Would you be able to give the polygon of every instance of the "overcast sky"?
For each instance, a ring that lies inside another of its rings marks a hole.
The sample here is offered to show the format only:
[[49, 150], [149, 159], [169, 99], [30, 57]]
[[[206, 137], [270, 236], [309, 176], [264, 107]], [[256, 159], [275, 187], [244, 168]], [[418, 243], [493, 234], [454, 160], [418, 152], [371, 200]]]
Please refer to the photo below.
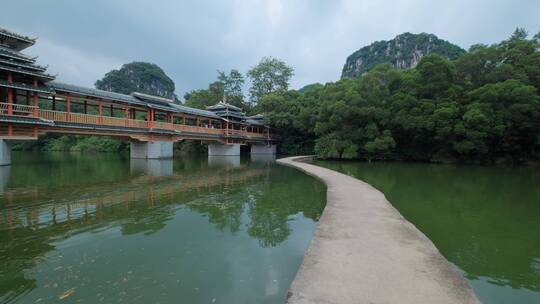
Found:
[[90, 87], [107, 72], [131, 61], [145, 61], [158, 64], [175, 82], [177, 95], [182, 96], [186, 91], [205, 87], [216, 78], [216, 70], [237, 69], [244, 73], [264, 56], [273, 56], [285, 61], [295, 69], [291, 87], [298, 88], [310, 83], [336, 81], [340, 76], [341, 70], [347, 56], [356, 50], [377, 40], [387, 40], [407, 31], [415, 33], [426, 32], [435, 34], [466, 49], [473, 43], [496, 43], [509, 36], [516, 26], [526, 28], [532, 35], [540, 30], [540, 0], [454, 0], [450, 1], [420, 0], [244, 0], [184, 1], [174, 0], [154, 1], [116, 0], [19, 0], [3, 2], [0, 23], [1, 27], [39, 38], [37, 44], [24, 52], [39, 57], [39, 64], [49, 64], [49, 71], [58, 75], [58, 80]]

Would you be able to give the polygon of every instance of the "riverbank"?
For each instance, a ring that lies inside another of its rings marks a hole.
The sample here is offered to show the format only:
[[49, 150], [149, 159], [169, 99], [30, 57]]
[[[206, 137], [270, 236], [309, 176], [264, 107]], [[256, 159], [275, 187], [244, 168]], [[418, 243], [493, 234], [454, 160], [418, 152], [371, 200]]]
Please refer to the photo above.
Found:
[[413, 225], [406, 220], [386, 199], [382, 193], [364, 182], [337, 172], [300, 161], [307, 157], [291, 157], [278, 160], [278, 163], [294, 167], [320, 179], [327, 185], [327, 203], [319, 222], [319, 226], [312, 240], [303, 262], [289, 290], [288, 303], [478, 303], [478, 300], [470, 287], [447, 260], [442, 256], [432, 242]]

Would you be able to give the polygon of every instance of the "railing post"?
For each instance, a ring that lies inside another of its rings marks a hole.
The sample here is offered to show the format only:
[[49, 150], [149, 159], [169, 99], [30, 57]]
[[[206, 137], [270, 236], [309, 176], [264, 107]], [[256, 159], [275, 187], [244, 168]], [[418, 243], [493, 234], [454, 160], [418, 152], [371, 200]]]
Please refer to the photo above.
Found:
[[8, 88], [8, 115], [13, 115], [13, 93], [11, 88]]
[[70, 95], [68, 92], [66, 99], [67, 106], [66, 104], [67, 110], [67, 121], [71, 121], [70, 103]]
[[[13, 90], [12, 88], [8, 88], [8, 115], [13, 115]], [[11, 84], [13, 82], [12, 75], [10, 72], [8, 72], [7, 77], [8, 83]], [[8, 129], [9, 131], [9, 126]]]
[[34, 102], [33, 115], [34, 117], [38, 117], [38, 93], [34, 92]]
[[101, 125], [103, 121], [103, 116], [102, 118], [103, 112], [103, 107], [101, 101], [98, 106], [99, 110], [99, 120], [98, 120]]
[[[34, 104], [33, 115], [34, 117], [38, 117], [38, 93], [36, 92], [35, 91], [33, 96], [34, 100]], [[38, 85], [37, 80], [38, 79], [34, 79], [33, 81], [33, 85], [36, 89]]]

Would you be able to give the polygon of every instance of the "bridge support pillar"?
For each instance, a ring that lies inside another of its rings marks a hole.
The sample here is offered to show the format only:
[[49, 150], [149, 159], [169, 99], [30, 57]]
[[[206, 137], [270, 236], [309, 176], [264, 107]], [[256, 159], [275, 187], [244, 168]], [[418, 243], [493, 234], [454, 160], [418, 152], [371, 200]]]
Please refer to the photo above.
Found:
[[276, 153], [276, 145], [251, 145], [251, 155], [260, 154], [275, 155]]
[[156, 142], [131, 142], [130, 147], [130, 154], [131, 158], [148, 159], [156, 159], [173, 158], [173, 142]]
[[209, 144], [208, 147], [208, 155], [211, 156], [240, 156], [240, 144], [233, 144], [229, 145], [221, 144]]
[[1, 139], [0, 140], [0, 166], [12, 165], [11, 164], [11, 149], [5, 140]]

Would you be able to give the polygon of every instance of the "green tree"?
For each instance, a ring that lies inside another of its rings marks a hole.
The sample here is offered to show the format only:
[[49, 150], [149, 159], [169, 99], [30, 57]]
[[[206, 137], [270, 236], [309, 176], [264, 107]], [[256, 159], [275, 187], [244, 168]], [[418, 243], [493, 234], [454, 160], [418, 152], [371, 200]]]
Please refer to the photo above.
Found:
[[244, 101], [244, 96], [242, 90], [243, 85], [245, 81], [241, 73], [234, 69], [227, 74], [224, 72], [218, 70], [218, 79], [209, 85], [207, 89], [193, 90], [184, 95], [185, 103], [187, 106], [204, 109], [208, 106], [210, 106], [224, 100], [231, 104], [242, 108], [246, 108], [246, 104]]
[[264, 57], [258, 64], [250, 69], [247, 74], [251, 82], [250, 95], [250, 102], [255, 104], [265, 95], [276, 92], [285, 92], [288, 88], [290, 79], [293, 75], [294, 70], [284, 62], [278, 59], [270, 57]]
[[311, 86], [300, 92], [292, 91], [269, 94], [261, 99], [255, 109], [264, 112], [270, 123], [282, 136], [282, 142], [289, 153], [314, 153], [324, 158], [396, 159], [401, 160], [483, 162], [491, 162], [503, 159], [514, 162], [521, 162], [540, 159], [540, 98], [539, 94], [540, 64], [540, 47], [536, 38], [528, 40], [525, 32], [519, 29], [508, 39], [490, 46], [476, 45], [453, 61], [434, 55], [425, 56], [414, 69], [406, 70], [397, 70], [388, 65], [378, 65], [357, 79], [343, 79], [337, 82]]
[[223, 92], [223, 85], [220, 81], [215, 81], [209, 85], [207, 89], [193, 90], [189, 92], [184, 95], [185, 103], [186, 106], [202, 109], [215, 104], [223, 100], [224, 95]]
[[218, 81], [222, 84], [223, 90], [223, 95], [228, 103], [239, 107], [244, 108], [246, 105], [244, 101], [244, 95], [242, 90], [245, 80], [242, 74], [236, 69], [232, 69], [228, 75], [222, 71], [218, 71]]
[[509, 39], [511, 41], [521, 40], [525, 40], [527, 38], [528, 34], [528, 32], [523, 28], [521, 28], [517, 27]]

